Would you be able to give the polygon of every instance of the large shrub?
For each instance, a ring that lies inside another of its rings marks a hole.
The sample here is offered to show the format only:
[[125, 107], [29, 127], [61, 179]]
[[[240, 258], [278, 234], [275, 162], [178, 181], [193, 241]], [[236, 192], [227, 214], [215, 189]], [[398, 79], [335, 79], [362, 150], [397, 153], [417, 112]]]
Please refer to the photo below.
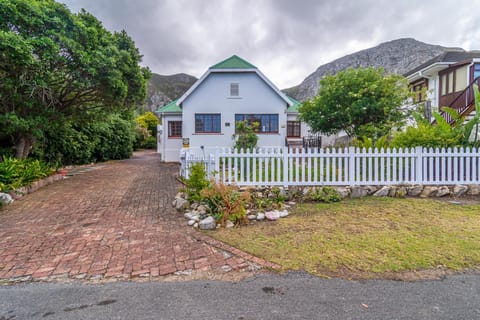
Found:
[[134, 127], [134, 123], [117, 115], [112, 115], [103, 120], [99, 120], [83, 124], [79, 123], [74, 124], [67, 122], [61, 125], [53, 126], [46, 130], [41, 141], [36, 146], [33, 156], [58, 166], [74, 164], [83, 164], [93, 162], [127, 158], [131, 156], [133, 149], [133, 143], [135, 138]]
[[433, 113], [436, 123], [433, 124], [423, 119], [417, 118], [417, 127], [408, 127], [405, 131], [395, 133], [390, 143], [391, 147], [414, 147], [418, 146], [429, 147], [441, 147], [470, 146], [478, 146], [478, 138], [471, 139], [473, 130], [479, 130], [475, 127], [479, 124], [479, 117], [477, 116], [465, 123], [465, 118], [460, 116], [455, 110], [448, 108], [443, 109], [452, 116], [454, 120], [453, 125], [449, 124], [439, 113]]
[[157, 126], [159, 123], [159, 119], [154, 113], [149, 111], [135, 118], [136, 126], [136, 139], [134, 145], [135, 149], [141, 148], [152, 149], [156, 148], [157, 142], [156, 144]]

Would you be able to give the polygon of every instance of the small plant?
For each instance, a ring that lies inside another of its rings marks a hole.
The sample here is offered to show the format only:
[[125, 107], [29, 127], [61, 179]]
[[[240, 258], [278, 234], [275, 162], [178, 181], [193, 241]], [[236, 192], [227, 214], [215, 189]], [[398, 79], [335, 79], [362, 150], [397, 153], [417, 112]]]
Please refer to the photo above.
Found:
[[274, 204], [272, 199], [264, 198], [256, 198], [254, 202], [254, 205], [256, 209], [261, 210], [269, 210], [274, 209]]
[[259, 123], [257, 122], [252, 123], [250, 126], [247, 121], [240, 121], [236, 123], [236, 131], [235, 135], [236, 141], [234, 147], [238, 150], [251, 150], [256, 147], [258, 140], [258, 136], [256, 135], [256, 131], [259, 127]]
[[229, 220], [236, 224], [247, 224], [246, 211], [245, 207], [250, 200], [250, 194], [247, 192], [241, 192], [235, 187], [212, 181], [212, 183], [201, 191], [202, 201], [207, 204], [210, 212], [219, 223], [223, 225]]
[[318, 202], [326, 202], [324, 203], [338, 202], [342, 200], [342, 198], [338, 191], [331, 187], [323, 187], [317, 189], [309, 194], [309, 196], [310, 200]]
[[19, 188], [29, 184], [41, 178], [49, 176], [53, 171], [51, 167], [43, 161], [27, 159], [25, 161], [10, 157], [4, 157], [3, 161], [0, 164], [0, 191], [7, 191]]
[[200, 201], [202, 198], [201, 191], [209, 185], [209, 181], [207, 179], [207, 175], [205, 169], [204, 162], [199, 162], [191, 165], [190, 169], [191, 171], [189, 178], [185, 180], [185, 186], [184, 190], [187, 194], [189, 201]]
[[273, 201], [277, 203], [278, 204], [282, 204], [285, 202], [286, 198], [282, 193], [281, 189], [278, 187], [273, 187], [271, 190], [271, 192], [273, 196]]

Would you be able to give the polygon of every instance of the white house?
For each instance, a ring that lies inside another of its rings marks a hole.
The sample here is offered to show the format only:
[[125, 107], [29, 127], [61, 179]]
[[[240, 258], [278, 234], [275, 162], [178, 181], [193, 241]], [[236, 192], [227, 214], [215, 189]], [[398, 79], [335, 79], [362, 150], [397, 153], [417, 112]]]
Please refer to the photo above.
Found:
[[453, 120], [447, 113], [441, 112], [443, 107], [447, 106], [455, 109], [462, 115], [468, 117], [474, 115], [473, 101], [474, 103], [473, 84], [479, 82], [480, 72], [480, 51], [474, 51], [466, 52], [462, 50], [449, 50], [442, 54], [419, 66], [405, 74], [413, 91], [415, 92], [414, 103], [425, 103], [428, 116], [430, 111], [440, 111], [443, 116], [450, 122]]
[[187, 146], [200, 152], [208, 152], [216, 147], [233, 147], [234, 141], [235, 126], [238, 121], [258, 122], [260, 126], [258, 133], [259, 138], [257, 146], [261, 147], [295, 145], [302, 145], [302, 137], [309, 135], [307, 125], [297, 120], [297, 109], [300, 103], [279, 90], [257, 67], [235, 55], [210, 67], [205, 73], [182, 97], [158, 109], [157, 113], [162, 121], [158, 138], [158, 151], [161, 155], [163, 161], [179, 161], [180, 152], [183, 146]]

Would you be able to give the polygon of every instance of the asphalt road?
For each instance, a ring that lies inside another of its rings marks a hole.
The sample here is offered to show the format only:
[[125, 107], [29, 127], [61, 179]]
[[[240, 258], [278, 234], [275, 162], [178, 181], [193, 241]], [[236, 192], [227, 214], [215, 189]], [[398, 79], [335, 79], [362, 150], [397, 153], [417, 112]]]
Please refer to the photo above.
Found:
[[31, 283], [9, 286], [0, 286], [0, 320], [21, 319], [233, 319], [237, 320], [260, 319], [470, 319], [480, 319], [480, 275], [458, 275], [435, 281], [413, 282], [385, 281], [349, 281], [337, 279], [328, 280], [316, 278], [303, 273], [293, 273], [285, 275], [265, 274], [236, 283], [209, 281], [177, 282], [120, 282], [101, 284], [71, 283]]

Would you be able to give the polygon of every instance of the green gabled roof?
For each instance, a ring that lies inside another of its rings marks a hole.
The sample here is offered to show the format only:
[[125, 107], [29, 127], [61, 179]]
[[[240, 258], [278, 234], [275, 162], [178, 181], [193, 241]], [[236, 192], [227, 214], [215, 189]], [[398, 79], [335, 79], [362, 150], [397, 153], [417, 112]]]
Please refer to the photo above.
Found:
[[161, 113], [180, 113], [182, 112], [181, 108], [177, 105], [177, 100], [175, 100], [163, 106], [158, 108], [156, 112]]
[[298, 108], [302, 103], [295, 99], [287, 95], [286, 95], [289, 100], [294, 104], [288, 108], [287, 111], [287, 112], [291, 113], [295, 113], [298, 112]]
[[210, 69], [252, 69], [252, 68], [256, 69], [258, 68], [245, 60], [241, 58], [236, 55], [234, 55], [229, 58], [218, 63], [210, 67]]

